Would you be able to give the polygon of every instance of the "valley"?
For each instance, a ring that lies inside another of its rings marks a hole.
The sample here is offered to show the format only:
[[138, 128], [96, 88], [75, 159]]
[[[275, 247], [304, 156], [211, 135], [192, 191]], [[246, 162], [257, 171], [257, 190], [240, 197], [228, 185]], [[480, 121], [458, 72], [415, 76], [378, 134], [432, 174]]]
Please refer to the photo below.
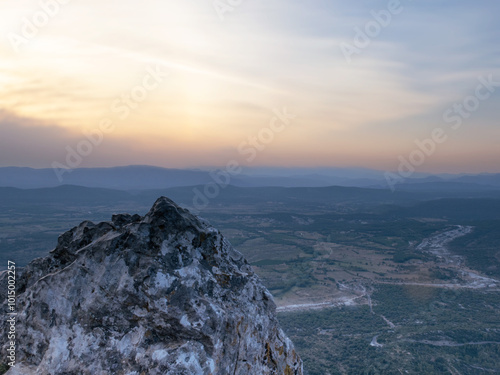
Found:
[[[308, 375], [341, 374], [486, 374], [500, 362], [500, 252], [498, 248], [500, 216], [495, 199], [488, 202], [466, 197], [451, 201], [422, 195], [394, 196], [368, 189], [326, 189], [230, 188], [199, 214], [216, 226], [247, 259], [274, 297], [281, 325], [300, 351]], [[1, 264], [13, 259], [21, 265], [45, 254], [55, 246], [59, 234], [84, 220], [103, 221], [118, 212], [145, 213], [154, 197], [163, 194], [189, 206], [192, 188], [128, 193], [87, 189], [84, 196], [76, 187], [77, 201], [72, 196], [72, 189], [67, 187], [64, 194], [48, 191], [38, 192], [28, 199], [24, 190], [22, 198], [2, 201], [0, 250]], [[483, 207], [481, 215], [462, 215], [471, 205]], [[56, 204], [52, 198], [44, 200], [43, 194], [54, 194], [64, 198]]]

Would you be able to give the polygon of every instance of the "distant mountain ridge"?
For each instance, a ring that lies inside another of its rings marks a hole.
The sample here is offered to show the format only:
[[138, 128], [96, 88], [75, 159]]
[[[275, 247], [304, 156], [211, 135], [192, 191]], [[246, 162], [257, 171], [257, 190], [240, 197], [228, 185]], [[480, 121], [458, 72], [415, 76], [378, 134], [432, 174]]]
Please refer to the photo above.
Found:
[[[125, 190], [146, 190], [201, 185], [216, 183], [218, 176], [225, 173], [230, 185], [242, 187], [322, 187], [333, 186], [366, 187], [383, 189], [388, 187], [383, 171], [357, 168], [243, 168], [241, 173], [230, 175], [223, 169], [204, 170], [198, 169], [172, 169], [150, 166], [125, 166], [105, 168], [79, 168], [64, 173], [61, 181], [52, 169], [38, 169], [19, 167], [0, 167], [0, 187], [31, 188], [45, 188], [66, 185], [74, 185], [86, 187]], [[476, 184], [479, 190], [484, 188], [491, 189], [500, 189], [500, 174], [456, 175], [437, 175], [415, 174], [413, 178], [408, 178], [401, 184], [395, 185], [396, 189], [406, 190], [408, 185], [425, 184], [430, 188], [432, 183], [437, 183], [440, 189], [446, 188], [446, 184], [468, 184], [470, 189]], [[421, 185], [418, 189], [425, 187]]]

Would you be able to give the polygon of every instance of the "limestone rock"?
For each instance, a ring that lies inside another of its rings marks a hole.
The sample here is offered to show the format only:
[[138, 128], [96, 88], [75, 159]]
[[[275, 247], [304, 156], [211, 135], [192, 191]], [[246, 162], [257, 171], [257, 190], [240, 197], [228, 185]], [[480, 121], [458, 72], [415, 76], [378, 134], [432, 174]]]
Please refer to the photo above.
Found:
[[[59, 237], [58, 246], [46, 257], [34, 260], [25, 268], [17, 270], [17, 363], [6, 374], [94, 375], [98, 374], [129, 375], [161, 374], [178, 375], [207, 374], [256, 375], [273, 374], [302, 375], [302, 363], [291, 342], [281, 330], [276, 318], [273, 299], [242, 255], [233, 248], [219, 231], [163, 196], [144, 217], [137, 215], [115, 215], [110, 222], [95, 224], [87, 221]], [[4, 271], [0, 276], [0, 300], [2, 311], [7, 311], [7, 277]], [[4, 321], [1, 327], [0, 337], [7, 337], [8, 324]], [[1, 353], [6, 353], [7, 345], [5, 341]]]

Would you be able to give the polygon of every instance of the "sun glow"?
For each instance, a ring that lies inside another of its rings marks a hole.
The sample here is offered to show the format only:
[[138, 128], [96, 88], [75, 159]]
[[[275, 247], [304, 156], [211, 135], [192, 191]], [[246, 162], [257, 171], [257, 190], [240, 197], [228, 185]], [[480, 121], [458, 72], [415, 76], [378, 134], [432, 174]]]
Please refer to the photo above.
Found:
[[[180, 159], [193, 160], [190, 155], [204, 153], [194, 165], [225, 163], [241, 142], [266, 125], [273, 108], [286, 107], [298, 115], [298, 120], [259, 157], [262, 164], [308, 163], [312, 165], [357, 164], [390, 169], [400, 153], [410, 152], [414, 141], [442, 123], [442, 112], [456, 101], [466, 97], [479, 74], [490, 74], [500, 77], [498, 64], [486, 59], [474, 59], [475, 55], [484, 55], [479, 45], [466, 56], [458, 42], [461, 38], [447, 39], [449, 53], [432, 50], [432, 42], [421, 46], [418, 37], [429, 41], [433, 35], [440, 35], [441, 25], [431, 25], [416, 36], [412, 28], [395, 22], [348, 64], [338, 46], [352, 38], [352, 28], [363, 21], [364, 17], [341, 17], [347, 5], [336, 4], [326, 10], [311, 3], [267, 2], [259, 0], [236, 7], [221, 20], [211, 3], [150, 0], [141, 7], [131, 0], [122, 1], [119, 6], [103, 1], [69, 2], [48, 12], [32, 1], [19, 0], [14, 7], [4, 2], [0, 6], [0, 34], [7, 36], [0, 46], [0, 105], [21, 134], [29, 128], [60, 128], [61, 139], [53, 141], [62, 156], [65, 152], [65, 144], [77, 143], [83, 132], [95, 129], [103, 119], [110, 118], [117, 125], [106, 137], [108, 144], [128, 144], [139, 163], [147, 163], [153, 149], [160, 155], [153, 160], [162, 160], [161, 144], [175, 144]], [[486, 140], [468, 136], [467, 129], [480, 129], [482, 134], [491, 134], [498, 96], [493, 94], [480, 113], [471, 117], [467, 128], [456, 133], [457, 145], [467, 140], [475, 154], [471, 161], [499, 155]], [[152, 68], [170, 73], [161, 82], [144, 90], [144, 81]], [[456, 20], [448, 20], [447, 28], [453, 26], [469, 38], [476, 37], [474, 29], [456, 27]], [[445, 155], [436, 154], [433, 160], [436, 164], [450, 165], [455, 163]], [[418, 12], [405, 13], [410, 26], [423, 17]], [[409, 47], [429, 49], [429, 53], [420, 52], [418, 61]], [[99, 165], [99, 157], [84, 160], [83, 166]], [[117, 161], [121, 156], [110, 148], [105, 156]], [[12, 45], [12, 34], [21, 38], [18, 45]], [[36, 162], [50, 164], [52, 156], [47, 158]], [[479, 61], [472, 69], [467, 64], [471, 61]], [[433, 55], [432, 63], [423, 56]]]

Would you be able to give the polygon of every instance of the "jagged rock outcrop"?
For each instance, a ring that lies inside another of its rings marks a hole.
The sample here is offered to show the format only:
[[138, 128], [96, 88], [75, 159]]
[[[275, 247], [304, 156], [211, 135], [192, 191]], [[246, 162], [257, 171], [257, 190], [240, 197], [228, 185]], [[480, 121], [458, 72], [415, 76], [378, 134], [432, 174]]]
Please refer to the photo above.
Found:
[[[256, 375], [273, 374], [302, 375], [302, 364], [291, 343], [278, 326], [273, 299], [241, 254], [235, 251], [219, 231], [163, 196], [144, 217], [137, 215], [115, 215], [110, 222], [95, 224], [87, 221], [59, 237], [58, 246], [47, 257], [35, 260], [26, 267], [17, 271], [17, 363], [6, 374], [69, 375], [86, 375], [205, 374]], [[2, 311], [6, 311], [6, 272], [0, 276], [0, 299]], [[0, 337], [6, 337], [7, 324], [3, 322]], [[6, 343], [1, 352], [6, 353]]]

